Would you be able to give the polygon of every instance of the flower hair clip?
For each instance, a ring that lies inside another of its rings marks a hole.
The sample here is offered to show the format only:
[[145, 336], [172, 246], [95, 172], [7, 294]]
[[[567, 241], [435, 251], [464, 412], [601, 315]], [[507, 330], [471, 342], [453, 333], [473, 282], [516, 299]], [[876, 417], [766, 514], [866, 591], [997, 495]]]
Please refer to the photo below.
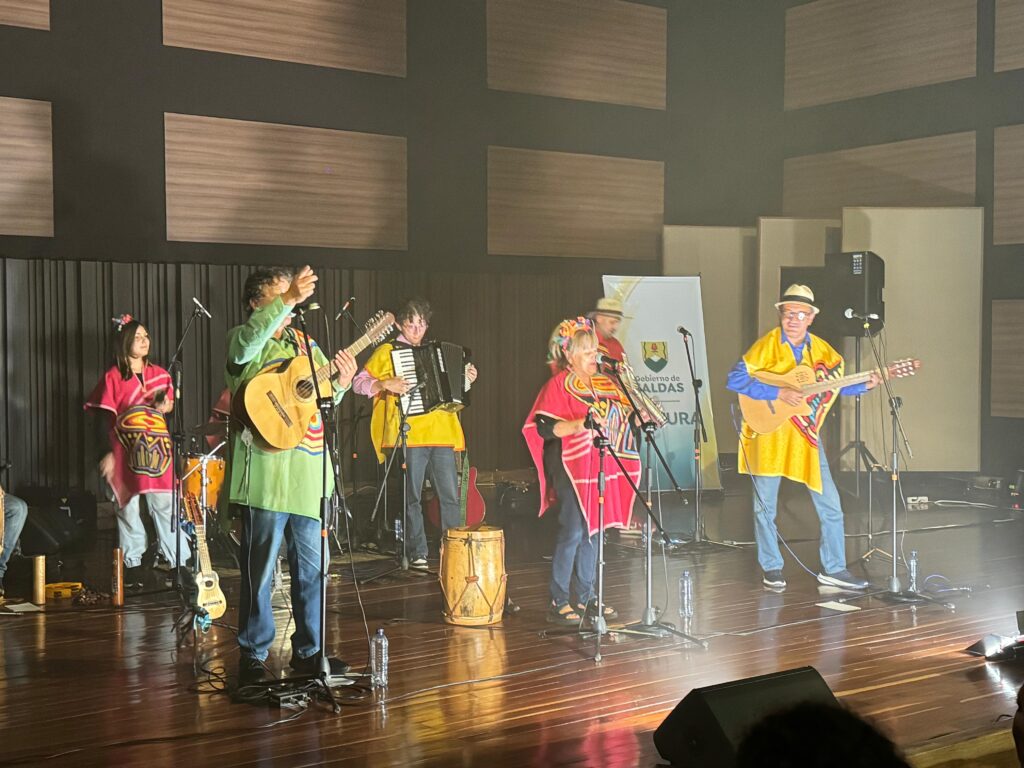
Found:
[[575, 335], [581, 331], [592, 332], [594, 327], [592, 321], [586, 317], [578, 316], [580, 317], [566, 319], [560, 322], [557, 329], [558, 341], [559, 345], [563, 352], [567, 350], [570, 342]]
[[111, 322], [115, 325], [117, 333], [120, 333], [125, 325], [131, 322], [134, 318], [129, 313], [124, 313], [111, 319]]

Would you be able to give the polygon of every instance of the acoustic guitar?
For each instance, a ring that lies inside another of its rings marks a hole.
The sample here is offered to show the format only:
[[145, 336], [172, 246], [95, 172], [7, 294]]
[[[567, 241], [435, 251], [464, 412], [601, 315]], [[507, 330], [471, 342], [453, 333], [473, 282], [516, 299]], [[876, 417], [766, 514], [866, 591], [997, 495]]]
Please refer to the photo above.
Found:
[[[269, 366], [243, 385], [235, 394], [232, 404], [235, 416], [248, 426], [259, 440], [260, 447], [271, 452], [287, 450], [298, 446], [308, 430], [310, 422], [317, 412], [316, 394], [308, 358], [303, 354], [280, 363]], [[370, 346], [385, 339], [394, 328], [394, 317], [392, 313], [377, 312], [365, 325], [365, 333], [345, 350], [354, 356]], [[330, 390], [330, 381], [338, 374], [332, 360], [315, 371], [316, 378], [323, 392]]]
[[187, 492], [183, 495], [186, 517], [193, 525], [200, 569], [196, 576], [196, 587], [193, 608], [198, 615], [206, 614], [214, 621], [224, 615], [227, 605], [225, 596], [219, 584], [219, 576], [213, 569], [209, 553], [204, 518], [198, 498], [195, 494]]
[[[469, 465], [468, 450], [463, 455], [462, 469], [460, 475], [460, 507], [462, 515], [462, 526], [470, 527], [482, 523], [486, 515], [486, 505], [477, 485], [478, 469]], [[440, 501], [435, 491], [428, 495], [424, 494], [422, 505], [424, 516], [434, 528], [441, 529]]]
[[[790, 405], [779, 399], [769, 401], [754, 399], [741, 394], [738, 398], [744, 422], [756, 434], [770, 434], [791, 418], [810, 415], [812, 411], [812, 401], [815, 396], [825, 392], [868, 381], [876, 371], [868, 371], [852, 374], [835, 379], [817, 380], [813, 369], [807, 365], [800, 365], [785, 374], [758, 372], [751, 375], [758, 381], [778, 387], [796, 389], [806, 396], [797, 406]], [[881, 373], [885, 379], [899, 378], [914, 375], [921, 366], [920, 360], [906, 358], [889, 363]]]

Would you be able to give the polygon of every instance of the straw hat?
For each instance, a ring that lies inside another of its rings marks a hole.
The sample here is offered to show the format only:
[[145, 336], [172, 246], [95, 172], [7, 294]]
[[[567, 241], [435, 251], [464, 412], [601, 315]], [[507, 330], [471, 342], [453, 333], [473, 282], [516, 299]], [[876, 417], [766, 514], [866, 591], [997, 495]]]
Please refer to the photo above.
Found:
[[587, 313], [587, 317], [591, 318], [599, 314], [623, 318], [623, 307], [621, 302], [618, 298], [603, 297], [598, 300], [594, 309]]
[[808, 286], [800, 284], [791, 284], [785, 291], [781, 298], [774, 306], [777, 309], [786, 304], [798, 304], [806, 306], [816, 315], [820, 310], [814, 305], [815, 298], [813, 292]]

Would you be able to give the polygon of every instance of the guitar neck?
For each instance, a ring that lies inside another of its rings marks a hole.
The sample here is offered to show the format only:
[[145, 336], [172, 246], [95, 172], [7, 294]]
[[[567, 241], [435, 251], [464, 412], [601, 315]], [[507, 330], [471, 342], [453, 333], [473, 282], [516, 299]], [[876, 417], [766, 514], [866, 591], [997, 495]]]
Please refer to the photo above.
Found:
[[880, 372], [876, 369], [874, 370], [861, 372], [844, 376], [836, 379], [828, 379], [814, 384], [801, 387], [800, 391], [804, 394], [811, 395], [831, 390], [837, 390], [852, 385], [866, 382], [874, 375]]
[[213, 571], [211, 560], [209, 552], [205, 528], [205, 524], [195, 524], [195, 534], [201, 572], [207, 574]]
[[[365, 349], [371, 345], [372, 341], [368, 335], [365, 334], [344, 350], [354, 357]], [[325, 382], [334, 377], [337, 373], [333, 360], [331, 360], [316, 371], [316, 377], [318, 381]]]

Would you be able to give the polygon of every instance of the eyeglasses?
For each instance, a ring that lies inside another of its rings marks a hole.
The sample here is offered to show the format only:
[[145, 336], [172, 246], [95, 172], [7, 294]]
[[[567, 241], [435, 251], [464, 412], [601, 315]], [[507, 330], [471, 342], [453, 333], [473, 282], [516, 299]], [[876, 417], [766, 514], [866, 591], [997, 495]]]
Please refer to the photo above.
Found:
[[428, 327], [428, 323], [422, 320], [410, 321], [408, 320], [401, 323], [402, 328], [417, 329], [423, 328], [424, 329]]
[[780, 313], [784, 320], [794, 320], [802, 322], [810, 316], [810, 313], [805, 311], [790, 311]]

